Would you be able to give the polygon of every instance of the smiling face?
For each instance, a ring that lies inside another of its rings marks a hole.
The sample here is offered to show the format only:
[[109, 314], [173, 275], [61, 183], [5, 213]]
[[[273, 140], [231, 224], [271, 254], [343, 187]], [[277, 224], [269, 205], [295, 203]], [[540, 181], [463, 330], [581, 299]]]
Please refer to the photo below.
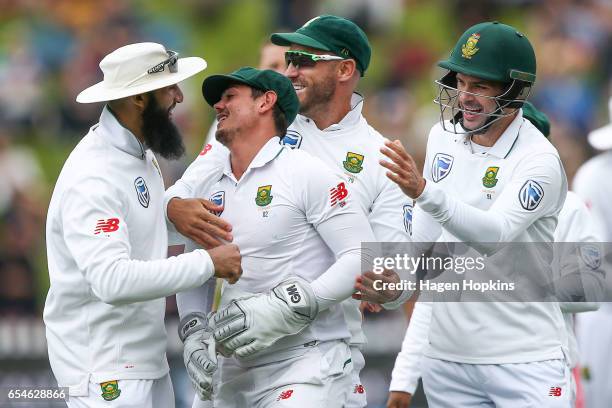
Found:
[[459, 106], [463, 110], [462, 115], [463, 116], [462, 125], [466, 130], [474, 130], [484, 125], [489, 117], [488, 115], [497, 111], [499, 107], [496, 101], [492, 98], [501, 95], [504, 91], [504, 85], [500, 83], [484, 80], [473, 76], [457, 73], [456, 77], [457, 83], [457, 89], [459, 92], [458, 100]]
[[148, 93], [148, 99], [147, 104], [142, 114], [142, 133], [146, 146], [163, 157], [170, 159], [176, 159], [180, 157], [184, 154], [185, 149], [180, 132], [172, 120], [172, 113], [177, 103], [183, 102], [183, 94], [179, 87], [175, 84]]
[[[292, 64], [288, 64], [285, 74], [292, 82], [300, 103], [300, 114], [311, 117], [313, 111], [323, 109], [329, 103], [336, 89], [336, 70], [337, 66], [341, 61], [332, 60], [334, 61], [318, 61], [313, 67], [296, 67]], [[305, 51], [313, 54], [326, 55], [330, 55], [330, 52], [293, 44], [289, 50], [294, 50]]]
[[251, 87], [241, 84], [237, 84], [229, 87], [224, 91], [219, 101], [213, 105], [218, 123], [216, 134], [216, 139], [226, 147], [234, 140], [237, 135], [256, 122], [257, 117], [256, 102], [252, 95], [252, 91]]

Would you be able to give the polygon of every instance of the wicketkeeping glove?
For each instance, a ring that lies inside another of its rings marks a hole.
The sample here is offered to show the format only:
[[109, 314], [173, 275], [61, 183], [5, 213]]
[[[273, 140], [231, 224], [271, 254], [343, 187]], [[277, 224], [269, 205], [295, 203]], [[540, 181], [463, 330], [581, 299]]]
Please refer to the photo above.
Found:
[[281, 338], [298, 333], [308, 326], [316, 317], [318, 313], [318, 304], [314, 293], [309, 283], [301, 278], [293, 277], [282, 282], [266, 294], [258, 294], [250, 297], [236, 299], [220, 310], [213, 316], [210, 323], [217, 345], [217, 350], [227, 358], [234, 353], [238, 357], [242, 358], [250, 356], [257, 352], [267, 348]]
[[198, 397], [202, 400], [210, 400], [213, 392], [212, 376], [217, 367], [217, 360], [215, 348], [215, 343], [208, 325], [208, 319], [203, 313], [191, 313], [183, 318], [179, 325], [179, 336], [184, 345], [183, 357], [185, 366]]

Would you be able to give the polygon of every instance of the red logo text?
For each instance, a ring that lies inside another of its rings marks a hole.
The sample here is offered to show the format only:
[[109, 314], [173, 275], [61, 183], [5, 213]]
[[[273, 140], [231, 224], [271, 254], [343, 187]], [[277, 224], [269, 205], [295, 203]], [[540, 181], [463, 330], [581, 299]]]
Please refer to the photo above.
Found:
[[94, 232], [97, 236], [100, 232], [107, 233], [113, 232], [118, 230], [119, 226], [119, 219], [117, 218], [110, 218], [105, 220], [103, 219], [98, 220]]
[[[340, 182], [335, 188], [330, 189], [330, 198], [331, 206], [333, 206], [338, 202], [340, 202], [344, 200], [348, 195], [348, 191], [345, 186], [344, 182]], [[340, 205], [343, 206], [343, 204]]]
[[551, 387], [549, 392], [549, 396], [560, 397], [562, 393], [562, 388], [560, 387]]
[[202, 156], [209, 152], [212, 148], [212, 145], [210, 144], [206, 144], [203, 149], [199, 154], [199, 156]]
[[282, 400], [288, 399], [292, 396], [293, 392], [293, 390], [291, 389], [282, 392], [277, 399], [277, 401]]

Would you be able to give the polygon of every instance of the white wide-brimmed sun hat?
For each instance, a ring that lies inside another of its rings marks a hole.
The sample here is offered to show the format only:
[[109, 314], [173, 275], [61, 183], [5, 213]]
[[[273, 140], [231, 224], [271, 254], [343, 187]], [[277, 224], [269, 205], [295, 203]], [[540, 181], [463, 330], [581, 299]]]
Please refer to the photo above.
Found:
[[612, 149], [612, 97], [611, 97], [608, 104], [609, 110], [610, 123], [600, 128], [594, 130], [590, 132], [588, 136], [588, 140], [592, 147], [598, 150], [607, 150]]
[[104, 57], [99, 65], [104, 75], [104, 80], [83, 90], [75, 100], [80, 103], [89, 103], [109, 101], [148, 92], [178, 83], [204, 70], [208, 64], [204, 59], [197, 57], [178, 58], [178, 53], [168, 50], [161, 44], [147, 42], [132, 44], [121, 47]]

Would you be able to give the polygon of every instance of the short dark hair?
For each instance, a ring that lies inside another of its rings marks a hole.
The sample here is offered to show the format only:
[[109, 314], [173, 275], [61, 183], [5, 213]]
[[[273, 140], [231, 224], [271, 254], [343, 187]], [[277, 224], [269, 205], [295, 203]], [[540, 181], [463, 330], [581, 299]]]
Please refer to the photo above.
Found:
[[[287, 120], [285, 114], [281, 109], [278, 103], [275, 103], [273, 110], [273, 118], [275, 127], [278, 134], [281, 138], [285, 135], [287, 130], [288, 126]], [[265, 94], [266, 91], [257, 88], [251, 87], [252, 98], [255, 99]]]

